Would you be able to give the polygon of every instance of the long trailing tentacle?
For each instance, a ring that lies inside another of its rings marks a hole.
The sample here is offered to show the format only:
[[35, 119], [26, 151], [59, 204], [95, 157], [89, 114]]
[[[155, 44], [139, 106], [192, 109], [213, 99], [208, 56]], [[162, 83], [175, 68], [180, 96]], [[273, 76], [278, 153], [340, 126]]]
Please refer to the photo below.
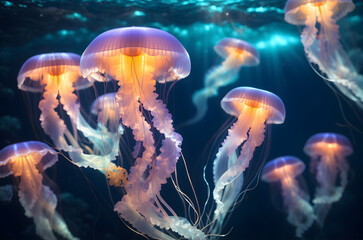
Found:
[[[62, 103], [64, 109], [67, 113], [71, 120], [74, 130], [79, 130], [93, 145], [94, 151], [97, 152], [86, 153], [79, 147], [80, 143], [75, 139], [73, 140], [74, 144], [70, 143], [73, 148], [69, 149], [68, 153], [73, 162], [74, 162], [81, 167], [90, 167], [103, 172], [105, 168], [109, 165], [111, 161], [115, 160], [118, 154], [119, 138], [118, 132], [114, 133], [110, 133], [104, 129], [93, 129], [84, 119], [80, 112], [80, 106], [77, 95], [74, 92], [75, 90], [72, 82], [65, 79], [61, 79], [59, 87], [60, 102]], [[73, 138], [73, 135], [69, 135], [69, 138]]]
[[316, 40], [318, 30], [317, 29], [315, 25], [316, 25], [316, 14], [308, 14], [305, 22], [305, 26], [301, 34], [301, 40], [304, 46], [304, 48], [307, 48], [313, 44], [314, 40]]
[[193, 124], [201, 120], [206, 115], [208, 108], [208, 99], [218, 95], [218, 91], [221, 87], [226, 86], [235, 82], [238, 78], [238, 73], [242, 63], [235, 64], [239, 61], [232, 58], [227, 58], [221, 65], [211, 68], [206, 74], [204, 78], [204, 84], [203, 88], [195, 92], [192, 97], [193, 104], [195, 105], [197, 112], [194, 117], [183, 124], [184, 125], [188, 125]]
[[267, 117], [267, 112], [260, 108], [259, 113], [260, 117], [255, 118], [253, 122], [248, 126], [252, 126], [251, 127], [248, 132], [248, 137], [244, 143], [242, 147], [241, 151], [238, 157], [232, 162], [230, 161], [234, 159], [230, 154], [229, 159], [228, 170], [225, 171], [218, 180], [214, 189], [213, 194], [215, 200], [217, 205], [214, 214], [214, 218], [217, 219], [215, 227], [213, 232], [219, 232], [218, 227], [222, 225], [224, 219], [230, 208], [235, 201], [239, 194], [242, 187], [243, 181], [243, 174], [246, 169], [249, 165], [251, 159], [252, 159], [255, 148], [261, 145], [264, 139], [265, 127], [265, 120]]
[[45, 87], [45, 92], [44, 90], [43, 99], [39, 103], [39, 108], [41, 112], [40, 117], [41, 125], [45, 133], [50, 137], [57, 148], [62, 149], [67, 148], [67, 144], [65, 138], [64, 140], [64, 135], [66, 131], [66, 127], [63, 120], [59, 116], [55, 109], [59, 104], [57, 99], [58, 93], [58, 89], [52, 84], [54, 81], [53, 79], [49, 79], [48, 83]]
[[315, 219], [314, 211], [312, 207], [309, 202], [308, 195], [304, 193], [302, 195], [302, 191], [299, 187], [295, 179], [289, 178], [286, 182], [285, 179], [282, 183], [282, 192], [284, 204], [287, 208], [288, 216], [287, 221], [296, 227], [296, 236], [301, 237], [306, 230], [310, 228], [313, 223]]

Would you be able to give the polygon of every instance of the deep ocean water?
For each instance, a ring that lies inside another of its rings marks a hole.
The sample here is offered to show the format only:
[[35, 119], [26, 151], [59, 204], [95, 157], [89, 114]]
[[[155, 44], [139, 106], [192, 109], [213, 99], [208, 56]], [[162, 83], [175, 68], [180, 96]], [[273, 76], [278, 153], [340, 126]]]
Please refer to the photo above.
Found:
[[[73, 52], [81, 55], [84, 50], [95, 37], [107, 30], [120, 27], [139, 26], [158, 28], [175, 36], [189, 53], [191, 61], [191, 72], [189, 76], [172, 85], [167, 101], [167, 106], [172, 115], [176, 131], [183, 136], [182, 152], [188, 166], [189, 173], [197, 193], [199, 204], [203, 205], [207, 195], [207, 187], [203, 180], [203, 167], [207, 164], [207, 179], [212, 180], [212, 161], [224, 136], [215, 138], [222, 125], [232, 120], [220, 107], [221, 98], [233, 87], [249, 86], [273, 92], [281, 98], [286, 108], [285, 124], [269, 127], [269, 137], [261, 147], [257, 148], [254, 159], [271, 159], [284, 155], [295, 155], [308, 165], [309, 157], [303, 153], [303, 146], [309, 137], [320, 132], [336, 132], [344, 135], [352, 141], [354, 152], [348, 159], [350, 165], [349, 182], [341, 200], [333, 205], [322, 230], [314, 224], [304, 235], [305, 239], [363, 239], [363, 194], [361, 190], [363, 181], [363, 110], [353, 104], [318, 75], [306, 59], [300, 36], [302, 29], [284, 22], [284, 11], [285, 1], [227, 0], [205, 1], [196, 0], [182, 1], [175, 0], [145, 1], [118, 0], [36, 1], [10, 1], [0, 1], [0, 148], [16, 142], [35, 140], [52, 143], [40, 128], [38, 102], [41, 96], [22, 92], [17, 87], [17, 75], [23, 63], [33, 55], [51, 52]], [[58, 210], [66, 221], [71, 232], [82, 239], [146, 239], [129, 230], [113, 210], [113, 204], [121, 199], [122, 191], [109, 187], [105, 178], [100, 172], [76, 167], [60, 155], [57, 164], [46, 171], [48, 184], [58, 196]], [[256, 181], [232, 213], [222, 233], [227, 235], [224, 239], [295, 239], [295, 230], [287, 221], [283, 209], [276, 209], [268, 183]], [[260, 54], [259, 66], [241, 68], [238, 81], [219, 90], [218, 96], [208, 100], [209, 110], [201, 122], [188, 126], [181, 125], [196, 113], [192, 101], [192, 94], [203, 86], [203, 78], [208, 69], [220, 63], [222, 59], [213, 51], [213, 46], [223, 37], [231, 37], [245, 40], [254, 46]], [[0, 239], [40, 239], [35, 233], [33, 220], [24, 216], [24, 211], [15, 193], [11, 202], [0, 204]], [[363, 57], [363, 2], [355, 0], [356, 9], [339, 22], [342, 43], [358, 70], [362, 75]], [[170, 182], [162, 190], [161, 194], [182, 216], [184, 211], [178, 196]], [[87, 112], [97, 90], [102, 92], [103, 84], [98, 84], [93, 88], [80, 91], [82, 110]], [[193, 199], [182, 161], [178, 161], [179, 183], [186, 193]], [[311, 196], [314, 192], [314, 185], [308, 166], [303, 175]], [[8, 177], [0, 180], [0, 185], [15, 184], [15, 179]], [[157, 92], [165, 92], [165, 88], [159, 86]]]

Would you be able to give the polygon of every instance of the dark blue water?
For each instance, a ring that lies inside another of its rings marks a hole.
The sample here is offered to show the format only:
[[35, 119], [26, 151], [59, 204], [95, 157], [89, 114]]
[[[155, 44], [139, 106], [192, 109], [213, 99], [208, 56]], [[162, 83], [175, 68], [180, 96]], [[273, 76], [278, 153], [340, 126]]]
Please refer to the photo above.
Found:
[[[322, 230], [315, 225], [304, 235], [306, 239], [363, 239], [363, 231], [360, 224], [363, 220], [363, 195], [361, 189], [363, 182], [363, 125], [359, 118], [363, 116], [362, 111], [343, 97], [318, 76], [307, 61], [299, 37], [299, 29], [295, 26], [287, 24], [283, 19], [285, 1], [189, 1], [0, 1], [0, 148], [19, 141], [36, 140], [50, 142], [39, 126], [37, 102], [28, 103], [41, 97], [23, 93], [17, 89], [16, 77], [22, 64], [33, 55], [50, 52], [72, 52], [80, 54], [97, 35], [112, 28], [131, 26], [144, 26], [160, 28], [174, 35], [184, 46], [190, 55], [192, 66], [191, 75], [173, 85], [167, 101], [177, 130], [183, 137], [182, 151], [187, 162], [189, 172], [198, 196], [199, 202], [202, 206], [207, 196], [207, 188], [202, 179], [203, 168], [208, 162], [207, 177], [211, 180], [211, 163], [223, 138], [214, 137], [222, 125], [231, 118], [220, 108], [220, 100], [230, 89], [241, 86], [250, 86], [271, 91], [281, 98], [286, 108], [286, 120], [284, 124], [272, 126], [269, 130], [270, 138], [255, 153], [255, 158], [268, 160], [284, 155], [294, 155], [308, 164], [310, 159], [303, 152], [303, 147], [308, 137], [320, 132], [336, 132], [344, 135], [352, 141], [354, 154], [348, 158], [350, 164], [349, 183], [342, 199], [333, 205]], [[72, 233], [82, 239], [144, 239], [128, 229], [113, 210], [113, 203], [121, 199], [122, 193], [113, 188], [109, 189], [103, 174], [87, 169], [79, 169], [61, 156], [58, 163], [46, 171], [48, 184], [58, 196], [58, 210], [66, 221]], [[193, 125], [179, 128], [182, 123], [192, 117], [195, 112], [191, 99], [193, 92], [202, 87], [204, 75], [208, 69], [222, 61], [213, 51], [213, 47], [222, 37], [234, 37], [250, 42], [260, 52], [260, 65], [241, 69], [238, 82], [220, 89], [218, 97], [209, 100], [209, 112], [202, 121]], [[229, 233], [225, 239], [294, 239], [296, 229], [287, 223], [285, 214], [274, 207], [268, 183], [256, 182], [253, 189], [246, 194], [242, 202], [234, 209], [223, 233]], [[32, 219], [26, 217], [15, 193], [11, 203], [0, 205], [0, 239], [37, 239]], [[361, 27], [363, 20], [363, 3], [355, 1], [356, 9], [340, 22], [343, 46], [350, 49], [352, 60], [362, 71], [362, 57], [363, 41]], [[161, 193], [182, 216], [183, 210], [181, 203], [171, 185], [166, 185]], [[83, 106], [89, 106], [94, 93], [92, 89], [79, 93], [84, 97]], [[314, 192], [313, 180], [307, 169], [304, 174], [311, 197]], [[181, 173], [179, 179], [187, 194], [192, 196], [185, 174]], [[10, 177], [0, 180], [0, 185], [15, 184], [16, 180]], [[179, 172], [184, 171], [181, 160], [178, 165]], [[159, 87], [157, 91], [162, 92], [165, 87]], [[263, 149], [269, 149], [268, 155]]]

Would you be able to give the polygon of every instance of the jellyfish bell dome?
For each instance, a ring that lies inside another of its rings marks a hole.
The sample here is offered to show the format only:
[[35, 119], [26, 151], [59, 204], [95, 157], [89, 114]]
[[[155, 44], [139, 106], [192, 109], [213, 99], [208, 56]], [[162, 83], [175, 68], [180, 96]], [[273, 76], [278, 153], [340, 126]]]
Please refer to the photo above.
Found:
[[350, 140], [344, 136], [340, 134], [334, 133], [318, 133], [309, 138], [306, 143], [304, 147], [304, 151], [307, 155], [312, 156], [320, 155], [327, 152], [331, 151], [338, 152], [343, 156], [347, 156], [352, 154], [353, 153], [353, 149]]
[[44, 88], [45, 83], [41, 82], [49, 76], [59, 76], [63, 74], [70, 74], [73, 76], [67, 79], [68, 80], [73, 82], [73, 87], [79, 90], [82, 89], [87, 88], [92, 85], [87, 79], [83, 78], [80, 74], [79, 65], [80, 61], [80, 57], [78, 54], [70, 53], [46, 53], [44, 54], [36, 55], [28, 59], [22, 66], [20, 70], [17, 78], [18, 84], [18, 88], [25, 91], [34, 92], [42, 92]]
[[266, 182], [276, 182], [280, 181], [286, 177], [294, 177], [300, 175], [305, 169], [305, 164], [299, 159], [293, 156], [284, 156], [275, 159], [267, 163], [262, 170], [261, 179]]
[[253, 66], [258, 65], [260, 61], [259, 58], [259, 54], [255, 48], [250, 44], [242, 40], [233, 38], [225, 38], [221, 40], [220, 40], [214, 48], [214, 49], [218, 55], [224, 58], [228, 58], [231, 54], [239, 55], [237, 54], [243, 54], [243, 65], [246, 66]]
[[74, 75], [67, 80], [73, 81], [73, 87], [79, 90], [82, 89], [87, 88], [92, 85], [88, 80], [82, 77], [79, 70], [79, 63], [81, 58], [78, 54], [72, 53], [46, 53], [33, 56], [26, 61], [21, 68], [18, 75], [18, 88], [24, 91], [33, 92], [42, 92], [45, 84], [41, 81], [48, 76], [57, 76], [68, 73]]
[[92, 114], [97, 115], [97, 114], [105, 109], [116, 109], [116, 103], [115, 99], [116, 97], [116, 93], [114, 92], [110, 93], [108, 93], [100, 96], [95, 100], [93, 102], [90, 109]]
[[14, 164], [14, 162], [18, 160], [22, 157], [26, 157], [31, 160], [35, 164], [40, 164], [44, 170], [57, 162], [58, 158], [56, 151], [51, 148], [46, 144], [42, 142], [36, 141], [29, 141], [27, 142], [23, 142], [10, 145], [4, 148], [0, 152], [0, 178], [8, 176], [13, 173], [11, 169], [6, 165], [10, 164]]
[[153, 67], [153, 75], [154, 79], [160, 82], [165, 82], [177, 80], [187, 77], [190, 72], [190, 62], [189, 55], [183, 46], [175, 37], [168, 33], [159, 29], [144, 27], [128, 27], [124, 28], [119, 28], [110, 30], [103, 33], [94, 39], [86, 49], [82, 55], [81, 62], [81, 71], [84, 77], [99, 81], [108, 81], [105, 77], [100, 75], [100, 73], [107, 73], [116, 79], [122, 69], [114, 66], [120, 61], [122, 56], [134, 58], [142, 56], [146, 58], [145, 61], [154, 62]]
[[325, 4], [329, 4], [331, 8], [333, 13], [332, 18], [338, 20], [343, 17], [348, 13], [354, 10], [355, 6], [352, 0], [288, 0], [285, 6], [285, 21], [291, 24], [298, 25], [305, 25], [307, 16], [309, 12], [315, 10], [311, 7], [317, 7], [322, 6]]
[[270, 92], [263, 90], [250, 87], [239, 87], [232, 90], [225, 95], [221, 102], [221, 106], [225, 112], [231, 115], [238, 116], [240, 115], [242, 109], [246, 106], [253, 108], [260, 108], [268, 110], [268, 118], [265, 123], [272, 124], [279, 124], [283, 123], [286, 115], [285, 107], [281, 99], [276, 95]]

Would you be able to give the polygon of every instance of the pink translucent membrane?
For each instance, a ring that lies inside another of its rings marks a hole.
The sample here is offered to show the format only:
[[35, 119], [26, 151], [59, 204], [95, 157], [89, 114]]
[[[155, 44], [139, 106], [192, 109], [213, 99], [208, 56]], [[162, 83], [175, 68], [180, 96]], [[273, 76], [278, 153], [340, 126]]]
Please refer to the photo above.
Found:
[[337, 20], [343, 17], [348, 13], [354, 10], [355, 7], [352, 1], [353, 0], [334, 0], [336, 1], [328, 0], [288, 0], [285, 6], [285, 21], [286, 21], [291, 24], [298, 25], [305, 25], [307, 15], [298, 9], [299, 7], [307, 4], [311, 4], [336, 3], [335, 7], [333, 9], [333, 14], [332, 18], [336, 20]]
[[4, 148], [0, 152], [0, 178], [8, 176], [12, 174], [12, 171], [8, 168], [7, 164], [10, 159], [14, 157], [25, 156], [35, 152], [40, 153], [42, 157], [39, 163], [42, 167], [42, 169], [46, 169], [56, 163], [58, 159], [57, 153], [45, 143], [37, 141], [30, 141], [26, 142], [23, 142], [10, 145]]
[[273, 173], [277, 170], [278, 171], [284, 172], [284, 168], [288, 169], [290, 170], [286, 170], [286, 175], [293, 177], [300, 175], [305, 169], [305, 164], [299, 159], [293, 156], [284, 156], [275, 159], [267, 163], [263, 168], [261, 177], [263, 181], [270, 182], [276, 182], [281, 180], [281, 177], [280, 177]]
[[[119, 28], [110, 30], [103, 33], [94, 39], [84, 52], [82, 55], [81, 66], [81, 71], [83, 76], [93, 78], [89, 75], [99, 71], [103, 73], [107, 72], [109, 62], [108, 59], [115, 56], [122, 55], [134, 57], [145, 53], [150, 56], [161, 57], [171, 57], [169, 63], [160, 70], [155, 69], [154, 78], [161, 82], [178, 80], [184, 78], [190, 74], [190, 62], [188, 53], [178, 40], [175, 37], [168, 33], [158, 29], [143, 27], [128, 27], [126, 28]], [[109, 79], [106, 78], [101, 78], [105, 81]], [[96, 78], [96, 80], [100, 80], [100, 78]]]
[[91, 86], [91, 83], [80, 75], [79, 66], [80, 61], [80, 57], [78, 54], [70, 53], [47, 53], [45, 54], [36, 55], [30, 58], [24, 63], [19, 72], [17, 80], [18, 82], [18, 88], [25, 91], [36, 92], [42, 92], [44, 87], [41, 83], [41, 81], [46, 74], [53, 75], [64, 73], [72, 72], [78, 75], [76, 80], [72, 82], [75, 89], [83, 89]]
[[260, 61], [259, 60], [259, 54], [255, 48], [250, 44], [242, 40], [233, 38], [225, 38], [221, 40], [220, 40], [214, 48], [217, 54], [224, 58], [228, 58], [231, 50], [240, 51], [238, 52], [245, 51], [251, 54], [249, 56], [248, 54], [243, 64], [245, 66], [251, 66], [258, 65]]
[[340, 134], [334, 133], [318, 133], [309, 138], [304, 147], [304, 152], [310, 156], [313, 156], [317, 154], [317, 144], [326, 143], [327, 145], [330, 144], [335, 144], [340, 146], [340, 151], [343, 156], [347, 156], [352, 154], [353, 153], [353, 149], [350, 140], [344, 136]]
[[248, 87], [238, 87], [228, 92], [221, 102], [221, 106], [225, 112], [231, 115], [238, 116], [241, 114], [240, 106], [245, 104], [248, 105], [253, 102], [260, 103], [258, 106], [263, 108], [269, 111], [269, 116], [266, 123], [271, 124], [278, 124], [283, 123], [286, 115], [285, 107], [281, 99], [276, 95], [270, 92], [264, 90]]

